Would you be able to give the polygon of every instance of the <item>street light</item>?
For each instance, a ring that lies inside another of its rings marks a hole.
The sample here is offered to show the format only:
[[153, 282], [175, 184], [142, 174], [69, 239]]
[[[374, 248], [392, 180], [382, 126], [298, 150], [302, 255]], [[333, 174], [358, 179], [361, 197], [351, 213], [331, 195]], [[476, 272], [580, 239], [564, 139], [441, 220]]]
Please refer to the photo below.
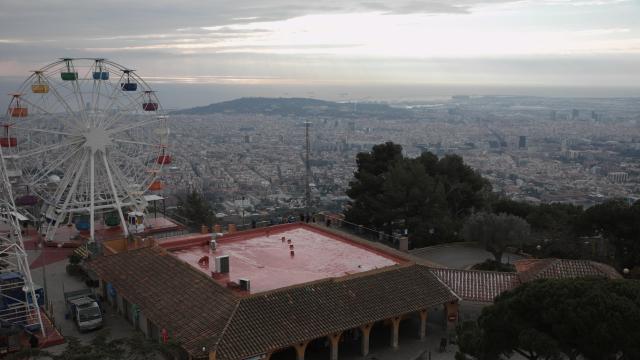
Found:
[[244, 207], [245, 200], [245, 196], [242, 196], [242, 204], [241, 202], [242, 210], [242, 223], [243, 229], [245, 224], [244, 218], [245, 216], [245, 205]]

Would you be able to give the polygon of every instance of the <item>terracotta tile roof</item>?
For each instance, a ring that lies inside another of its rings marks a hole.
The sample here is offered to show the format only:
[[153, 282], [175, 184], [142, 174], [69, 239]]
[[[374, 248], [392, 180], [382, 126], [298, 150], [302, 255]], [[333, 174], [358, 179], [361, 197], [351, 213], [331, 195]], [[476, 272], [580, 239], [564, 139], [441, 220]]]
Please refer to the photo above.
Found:
[[131, 303], [139, 305], [147, 318], [160, 328], [166, 328], [171, 338], [177, 339], [188, 353], [201, 355], [203, 345], [208, 349], [214, 348], [217, 341], [234, 310], [238, 301], [231, 293], [204, 274], [158, 247], [147, 247], [114, 255], [101, 257], [91, 261], [88, 266], [95, 271], [101, 279], [111, 283]]
[[278, 349], [296, 342], [309, 340], [369, 323], [458, 300], [457, 296], [425, 266], [416, 264], [399, 265], [346, 276], [297, 285], [240, 298], [205, 275], [159, 247], [134, 250], [92, 260], [89, 265], [101, 279], [111, 283], [129, 302], [138, 304], [147, 317], [159, 327], [168, 329], [171, 337], [176, 338], [193, 357], [207, 357], [201, 350], [204, 345], [209, 350], [217, 349], [217, 359], [237, 359]]
[[605, 264], [587, 260], [574, 260], [549, 258], [547, 259], [533, 259], [519, 260], [514, 262], [521, 281], [525, 282], [537, 279], [548, 278], [560, 279], [565, 278], [592, 277], [603, 277], [613, 279], [621, 278], [621, 275], [613, 268]]
[[468, 301], [485, 302], [493, 302], [496, 296], [505, 291], [510, 290], [521, 284], [518, 275], [515, 273], [484, 271], [449, 269], [438, 269], [432, 269], [433, 272], [460, 297], [464, 300]]
[[219, 343], [217, 355], [217, 359], [235, 359], [248, 357], [284, 347], [290, 344], [309, 340], [365, 324], [411, 312], [429, 308], [458, 299], [427, 267], [420, 265], [409, 265], [386, 268], [341, 278], [324, 280], [258, 294], [242, 299], [234, 316]]

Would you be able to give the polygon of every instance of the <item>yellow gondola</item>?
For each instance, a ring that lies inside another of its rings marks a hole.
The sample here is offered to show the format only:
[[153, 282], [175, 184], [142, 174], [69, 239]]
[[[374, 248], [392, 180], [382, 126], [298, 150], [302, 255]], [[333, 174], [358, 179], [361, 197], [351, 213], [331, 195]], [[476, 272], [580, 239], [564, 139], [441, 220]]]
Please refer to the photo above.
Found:
[[48, 93], [49, 91], [49, 85], [45, 83], [42, 76], [42, 72], [41, 71], [37, 71], [35, 72], [36, 76], [36, 80], [34, 84], [32, 84], [31, 88], [33, 93], [41, 94]]

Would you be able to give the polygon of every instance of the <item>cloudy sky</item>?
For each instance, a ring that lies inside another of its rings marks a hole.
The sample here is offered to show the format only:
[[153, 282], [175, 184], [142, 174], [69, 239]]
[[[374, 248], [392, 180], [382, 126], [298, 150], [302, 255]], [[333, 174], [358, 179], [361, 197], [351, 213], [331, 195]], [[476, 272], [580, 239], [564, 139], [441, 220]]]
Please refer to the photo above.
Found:
[[505, 92], [512, 88], [573, 88], [576, 95], [640, 96], [640, 0], [350, 0], [153, 0], [42, 0], [16, 1], [0, 0], [0, 91], [24, 77], [28, 71], [41, 67], [59, 57], [105, 57], [137, 69], [141, 75], [171, 95], [169, 106], [186, 106], [245, 95], [299, 96], [385, 98], [385, 89], [403, 88], [402, 94], [410, 99], [427, 88], [440, 87], [445, 92], [471, 92], [483, 87]]

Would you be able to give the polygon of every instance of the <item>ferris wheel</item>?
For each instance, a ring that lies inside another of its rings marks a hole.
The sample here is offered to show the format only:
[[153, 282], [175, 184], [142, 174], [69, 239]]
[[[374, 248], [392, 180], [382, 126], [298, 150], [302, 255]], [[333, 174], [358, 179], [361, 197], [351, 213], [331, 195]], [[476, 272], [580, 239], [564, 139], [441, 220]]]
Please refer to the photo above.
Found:
[[11, 97], [11, 101], [1, 127], [0, 144], [10, 172], [27, 202], [43, 202], [42, 213], [46, 226], [46, 241], [52, 241], [58, 229], [65, 223], [89, 234], [89, 240], [94, 242], [97, 225], [108, 227], [120, 226], [124, 235], [129, 233], [124, 211], [143, 212], [146, 205], [143, 194], [148, 190], [158, 190], [161, 186], [157, 178], [162, 166], [172, 162], [167, 148], [169, 131], [166, 117], [155, 93], [144, 80], [131, 69], [105, 59], [65, 58], [34, 71]]

